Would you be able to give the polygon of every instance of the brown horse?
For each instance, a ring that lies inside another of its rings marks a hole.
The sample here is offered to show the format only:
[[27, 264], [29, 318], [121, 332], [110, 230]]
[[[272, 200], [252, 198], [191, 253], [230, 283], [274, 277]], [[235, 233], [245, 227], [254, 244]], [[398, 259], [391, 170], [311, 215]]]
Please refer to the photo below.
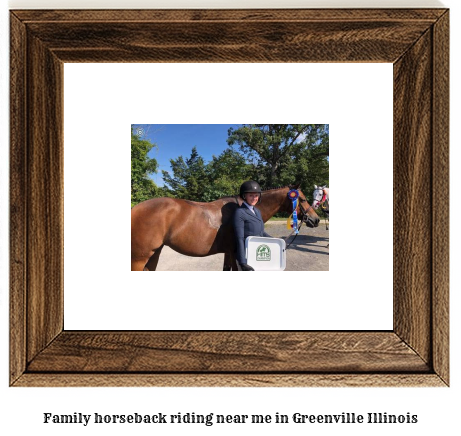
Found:
[[[181, 254], [197, 257], [202, 257], [225, 252], [224, 270], [238, 270], [234, 254], [235, 248], [234, 234], [232, 219], [235, 210], [241, 205], [242, 201], [238, 196], [221, 198], [213, 202], [203, 203], [179, 199], [165, 198], [156, 198], [140, 203], [131, 209], [131, 271], [154, 271], [157, 266], [160, 254], [165, 244]], [[278, 212], [292, 212], [292, 203], [288, 196], [288, 192], [292, 189], [298, 189], [299, 197], [297, 212], [299, 219], [303, 221], [310, 227], [317, 227], [319, 223], [319, 218], [314, 209], [310, 206], [298, 185], [269, 189], [262, 191], [262, 199], [258, 207], [265, 222]]]

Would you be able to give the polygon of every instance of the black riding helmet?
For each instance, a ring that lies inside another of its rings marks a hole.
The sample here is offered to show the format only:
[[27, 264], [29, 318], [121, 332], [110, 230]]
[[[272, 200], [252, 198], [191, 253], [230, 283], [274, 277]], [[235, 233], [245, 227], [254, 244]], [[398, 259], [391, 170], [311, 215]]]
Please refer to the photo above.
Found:
[[245, 198], [244, 194], [247, 193], [258, 193], [259, 195], [258, 205], [261, 201], [261, 193], [262, 191], [260, 185], [255, 181], [250, 180], [245, 182], [241, 185], [239, 194], [242, 199], [245, 200]]

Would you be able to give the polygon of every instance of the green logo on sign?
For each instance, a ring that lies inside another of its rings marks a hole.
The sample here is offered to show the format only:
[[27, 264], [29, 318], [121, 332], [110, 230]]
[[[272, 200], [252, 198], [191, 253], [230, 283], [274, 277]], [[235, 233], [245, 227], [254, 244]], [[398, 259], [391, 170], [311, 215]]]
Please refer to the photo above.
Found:
[[271, 259], [271, 253], [270, 248], [266, 245], [260, 245], [256, 250], [256, 261], [270, 261]]

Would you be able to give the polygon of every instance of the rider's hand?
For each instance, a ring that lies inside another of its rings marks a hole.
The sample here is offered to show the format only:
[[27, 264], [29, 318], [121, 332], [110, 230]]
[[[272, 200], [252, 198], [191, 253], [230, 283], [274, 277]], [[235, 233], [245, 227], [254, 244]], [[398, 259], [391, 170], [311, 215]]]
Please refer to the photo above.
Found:
[[244, 271], [254, 271], [254, 270], [250, 265], [246, 264], [242, 264], [240, 265], [243, 272]]

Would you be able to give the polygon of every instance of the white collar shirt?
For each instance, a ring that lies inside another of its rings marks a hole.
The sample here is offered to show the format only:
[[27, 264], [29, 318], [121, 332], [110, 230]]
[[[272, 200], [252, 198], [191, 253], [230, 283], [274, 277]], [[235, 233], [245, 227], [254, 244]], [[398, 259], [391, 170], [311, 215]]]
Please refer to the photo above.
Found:
[[249, 205], [247, 202], [244, 202], [244, 203], [255, 215], [254, 206]]

